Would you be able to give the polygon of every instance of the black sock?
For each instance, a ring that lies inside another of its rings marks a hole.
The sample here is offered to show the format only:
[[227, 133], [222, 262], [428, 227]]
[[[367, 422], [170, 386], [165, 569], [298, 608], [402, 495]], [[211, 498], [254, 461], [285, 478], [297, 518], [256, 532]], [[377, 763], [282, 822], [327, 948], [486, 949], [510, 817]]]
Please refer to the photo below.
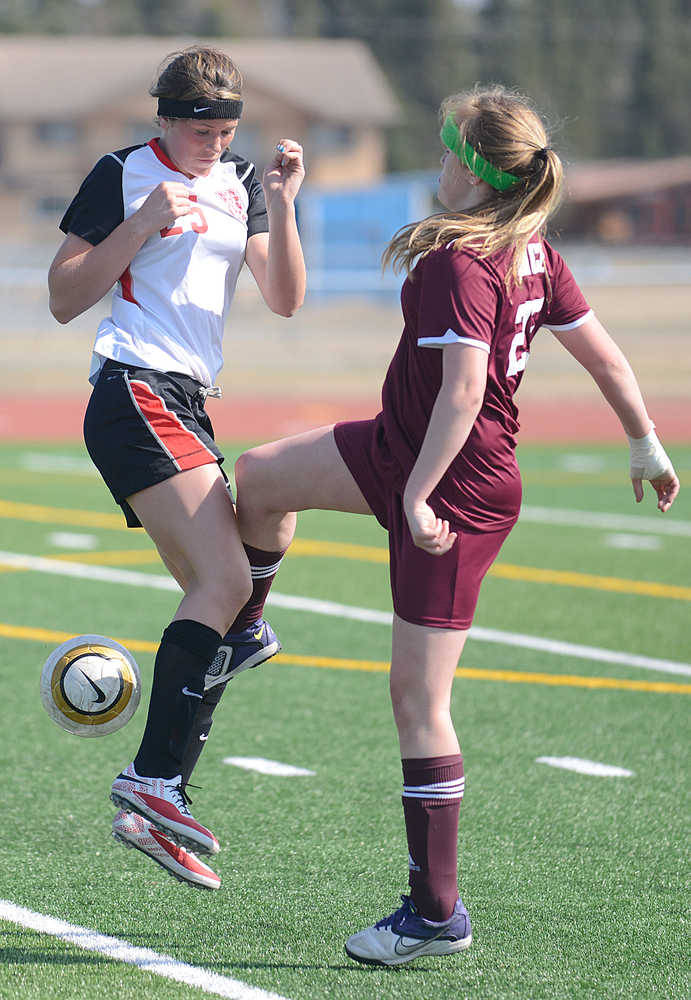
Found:
[[182, 760], [182, 786], [186, 786], [204, 748], [212, 725], [212, 715], [219, 702], [228, 682], [224, 684], [217, 685], [205, 692], [196, 713]]
[[153, 682], [146, 725], [141, 744], [134, 762], [137, 773], [143, 776], [170, 778], [182, 773], [183, 758], [196, 715], [204, 695], [204, 677], [221, 641], [220, 633], [207, 626], [193, 620], [175, 620], [164, 631], [155, 662]]

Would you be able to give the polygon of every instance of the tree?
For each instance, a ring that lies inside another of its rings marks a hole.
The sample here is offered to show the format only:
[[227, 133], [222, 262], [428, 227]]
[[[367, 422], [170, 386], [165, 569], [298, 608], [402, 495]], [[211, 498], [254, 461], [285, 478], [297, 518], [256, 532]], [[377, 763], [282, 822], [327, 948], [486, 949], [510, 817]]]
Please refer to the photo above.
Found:
[[311, 30], [323, 37], [360, 39], [369, 45], [392, 85], [403, 107], [403, 121], [391, 131], [389, 152], [390, 168], [405, 169], [436, 164], [439, 154], [438, 126], [436, 112], [443, 97], [472, 84], [476, 68], [471, 41], [472, 14], [450, 0], [350, 0], [347, 5], [340, 0], [288, 0], [283, 4], [289, 30], [297, 36]]

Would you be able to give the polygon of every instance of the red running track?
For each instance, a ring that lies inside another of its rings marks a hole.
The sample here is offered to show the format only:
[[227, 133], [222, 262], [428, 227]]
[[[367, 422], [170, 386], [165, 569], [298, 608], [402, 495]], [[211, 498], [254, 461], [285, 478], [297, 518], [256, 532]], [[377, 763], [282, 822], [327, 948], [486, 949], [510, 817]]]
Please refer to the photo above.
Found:
[[[237, 397], [231, 400], [208, 400], [207, 409], [219, 441], [263, 441], [286, 436], [338, 420], [366, 418], [377, 414], [378, 400], [329, 399], [312, 399], [303, 401], [293, 398]], [[556, 400], [523, 402], [520, 411], [521, 426], [520, 441], [528, 443], [622, 443], [622, 432], [618, 421], [606, 404], [596, 399], [579, 399], [563, 402]], [[29, 396], [5, 397], [0, 402], [0, 441], [81, 441], [82, 419], [87, 397], [82, 398]], [[664, 443], [691, 442], [691, 399], [647, 399], [648, 408]]]

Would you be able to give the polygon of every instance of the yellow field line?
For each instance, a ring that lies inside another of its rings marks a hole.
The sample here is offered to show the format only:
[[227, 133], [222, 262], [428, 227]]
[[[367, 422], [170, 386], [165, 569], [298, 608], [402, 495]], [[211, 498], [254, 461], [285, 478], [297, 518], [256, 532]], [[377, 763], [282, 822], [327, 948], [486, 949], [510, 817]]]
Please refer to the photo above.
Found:
[[[499, 562], [490, 568], [489, 575], [499, 578], [543, 584], [576, 587], [587, 589], [687, 601], [691, 600], [691, 587], [663, 584], [650, 581], [636, 581], [568, 571], [562, 571], [520, 566]], [[387, 550], [367, 546], [296, 539], [288, 552], [292, 556], [326, 556], [382, 563], [388, 562]], [[52, 557], [65, 561], [110, 565], [140, 565], [156, 563], [161, 561], [155, 550], [133, 550], [62, 554]]]
[[[49, 642], [58, 645], [73, 637], [74, 633], [31, 627], [15, 626], [0, 622], [0, 637], [32, 641]], [[124, 645], [133, 652], [147, 652], [156, 653], [159, 643], [133, 639], [118, 639], [117, 641]]]
[[351, 560], [384, 564], [388, 564], [389, 556], [387, 548], [357, 544], [332, 542], [299, 538], [295, 538], [289, 550], [289, 555], [341, 558]]
[[[588, 677], [505, 670], [490, 670], [470, 668], [458, 668], [455, 677], [475, 680], [574, 687], [593, 689], [621, 690], [642, 692], [691, 694], [691, 685], [668, 682], [639, 681], [602, 677]], [[279, 653], [275, 658], [275, 662], [297, 666], [385, 673], [391, 669], [387, 661], [374, 661]], [[45, 629], [16, 626], [0, 623], [0, 637], [60, 644], [73, 636], [69, 633]], [[133, 652], [156, 653], [158, 643], [132, 639], [117, 639]]]
[[[684, 601], [691, 601], [691, 587], [647, 581], [631, 580], [599, 575], [523, 566], [499, 562], [490, 567], [489, 575], [501, 579], [562, 586]], [[128, 530], [119, 515], [98, 514], [94, 512], [44, 507], [37, 505], [0, 501], [0, 517], [49, 523], [60, 523], [86, 527]], [[296, 538], [290, 549], [290, 555], [296, 557], [328, 557], [383, 564], [388, 563], [388, 550], [382, 547]], [[154, 550], [131, 550], [127, 552], [64, 554], [58, 557], [68, 561], [126, 565], [144, 564], [158, 562], [159, 558]]]
[[691, 587], [659, 583], [652, 581], [640, 581], [573, 572], [520, 566], [504, 563], [496, 563], [489, 569], [489, 575], [499, 578], [590, 589], [665, 598], [686, 601], [691, 600]]
[[67, 562], [112, 566], [121, 565], [142, 565], [161, 564], [160, 556], [155, 549], [136, 549], [134, 550], [120, 550], [92, 552], [66, 553], [51, 555], [49, 558]]
[[128, 531], [122, 516], [118, 514], [106, 514], [98, 512], [48, 507], [38, 505], [0, 500], [0, 517], [33, 522], [44, 523], [77, 525], [83, 527], [88, 527]]
[[[499, 578], [539, 583], [668, 598], [687, 601], [691, 600], [691, 587], [663, 584], [652, 581], [637, 581], [582, 573], [521, 566], [500, 562], [491, 567], [488, 575]], [[380, 563], [388, 563], [388, 550], [372, 546], [353, 545], [295, 538], [290, 550], [290, 555], [307, 556], [325, 556]]]

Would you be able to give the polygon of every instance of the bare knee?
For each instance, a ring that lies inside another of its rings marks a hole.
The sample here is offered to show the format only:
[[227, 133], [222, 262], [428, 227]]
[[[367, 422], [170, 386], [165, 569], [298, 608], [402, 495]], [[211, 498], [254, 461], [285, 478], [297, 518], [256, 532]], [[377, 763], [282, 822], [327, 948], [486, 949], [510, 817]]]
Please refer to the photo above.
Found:
[[407, 731], [423, 721], [424, 713], [424, 708], [418, 696], [403, 684], [394, 682], [393, 677], [390, 686], [390, 692], [394, 718], [398, 729]]
[[213, 585], [220, 606], [226, 609], [230, 619], [228, 625], [234, 619], [241, 608], [245, 605], [252, 595], [252, 581], [248, 566], [239, 567], [234, 565], [228, 565], [217, 577]]
[[248, 566], [229, 560], [226, 566], [220, 562], [214, 566], [207, 566], [198, 571], [188, 580], [182, 604], [185, 616], [205, 622], [224, 634], [252, 595], [252, 582]]
[[261, 473], [264, 464], [261, 457], [261, 448], [255, 448], [247, 451], [240, 455], [235, 464], [235, 477], [238, 488], [255, 489], [259, 488], [262, 483], [262, 478]]
[[398, 732], [403, 735], [418, 732], [444, 730], [451, 725], [450, 708], [449, 700], [441, 694], [437, 694], [419, 686], [412, 686], [392, 678], [390, 692], [394, 718]]

